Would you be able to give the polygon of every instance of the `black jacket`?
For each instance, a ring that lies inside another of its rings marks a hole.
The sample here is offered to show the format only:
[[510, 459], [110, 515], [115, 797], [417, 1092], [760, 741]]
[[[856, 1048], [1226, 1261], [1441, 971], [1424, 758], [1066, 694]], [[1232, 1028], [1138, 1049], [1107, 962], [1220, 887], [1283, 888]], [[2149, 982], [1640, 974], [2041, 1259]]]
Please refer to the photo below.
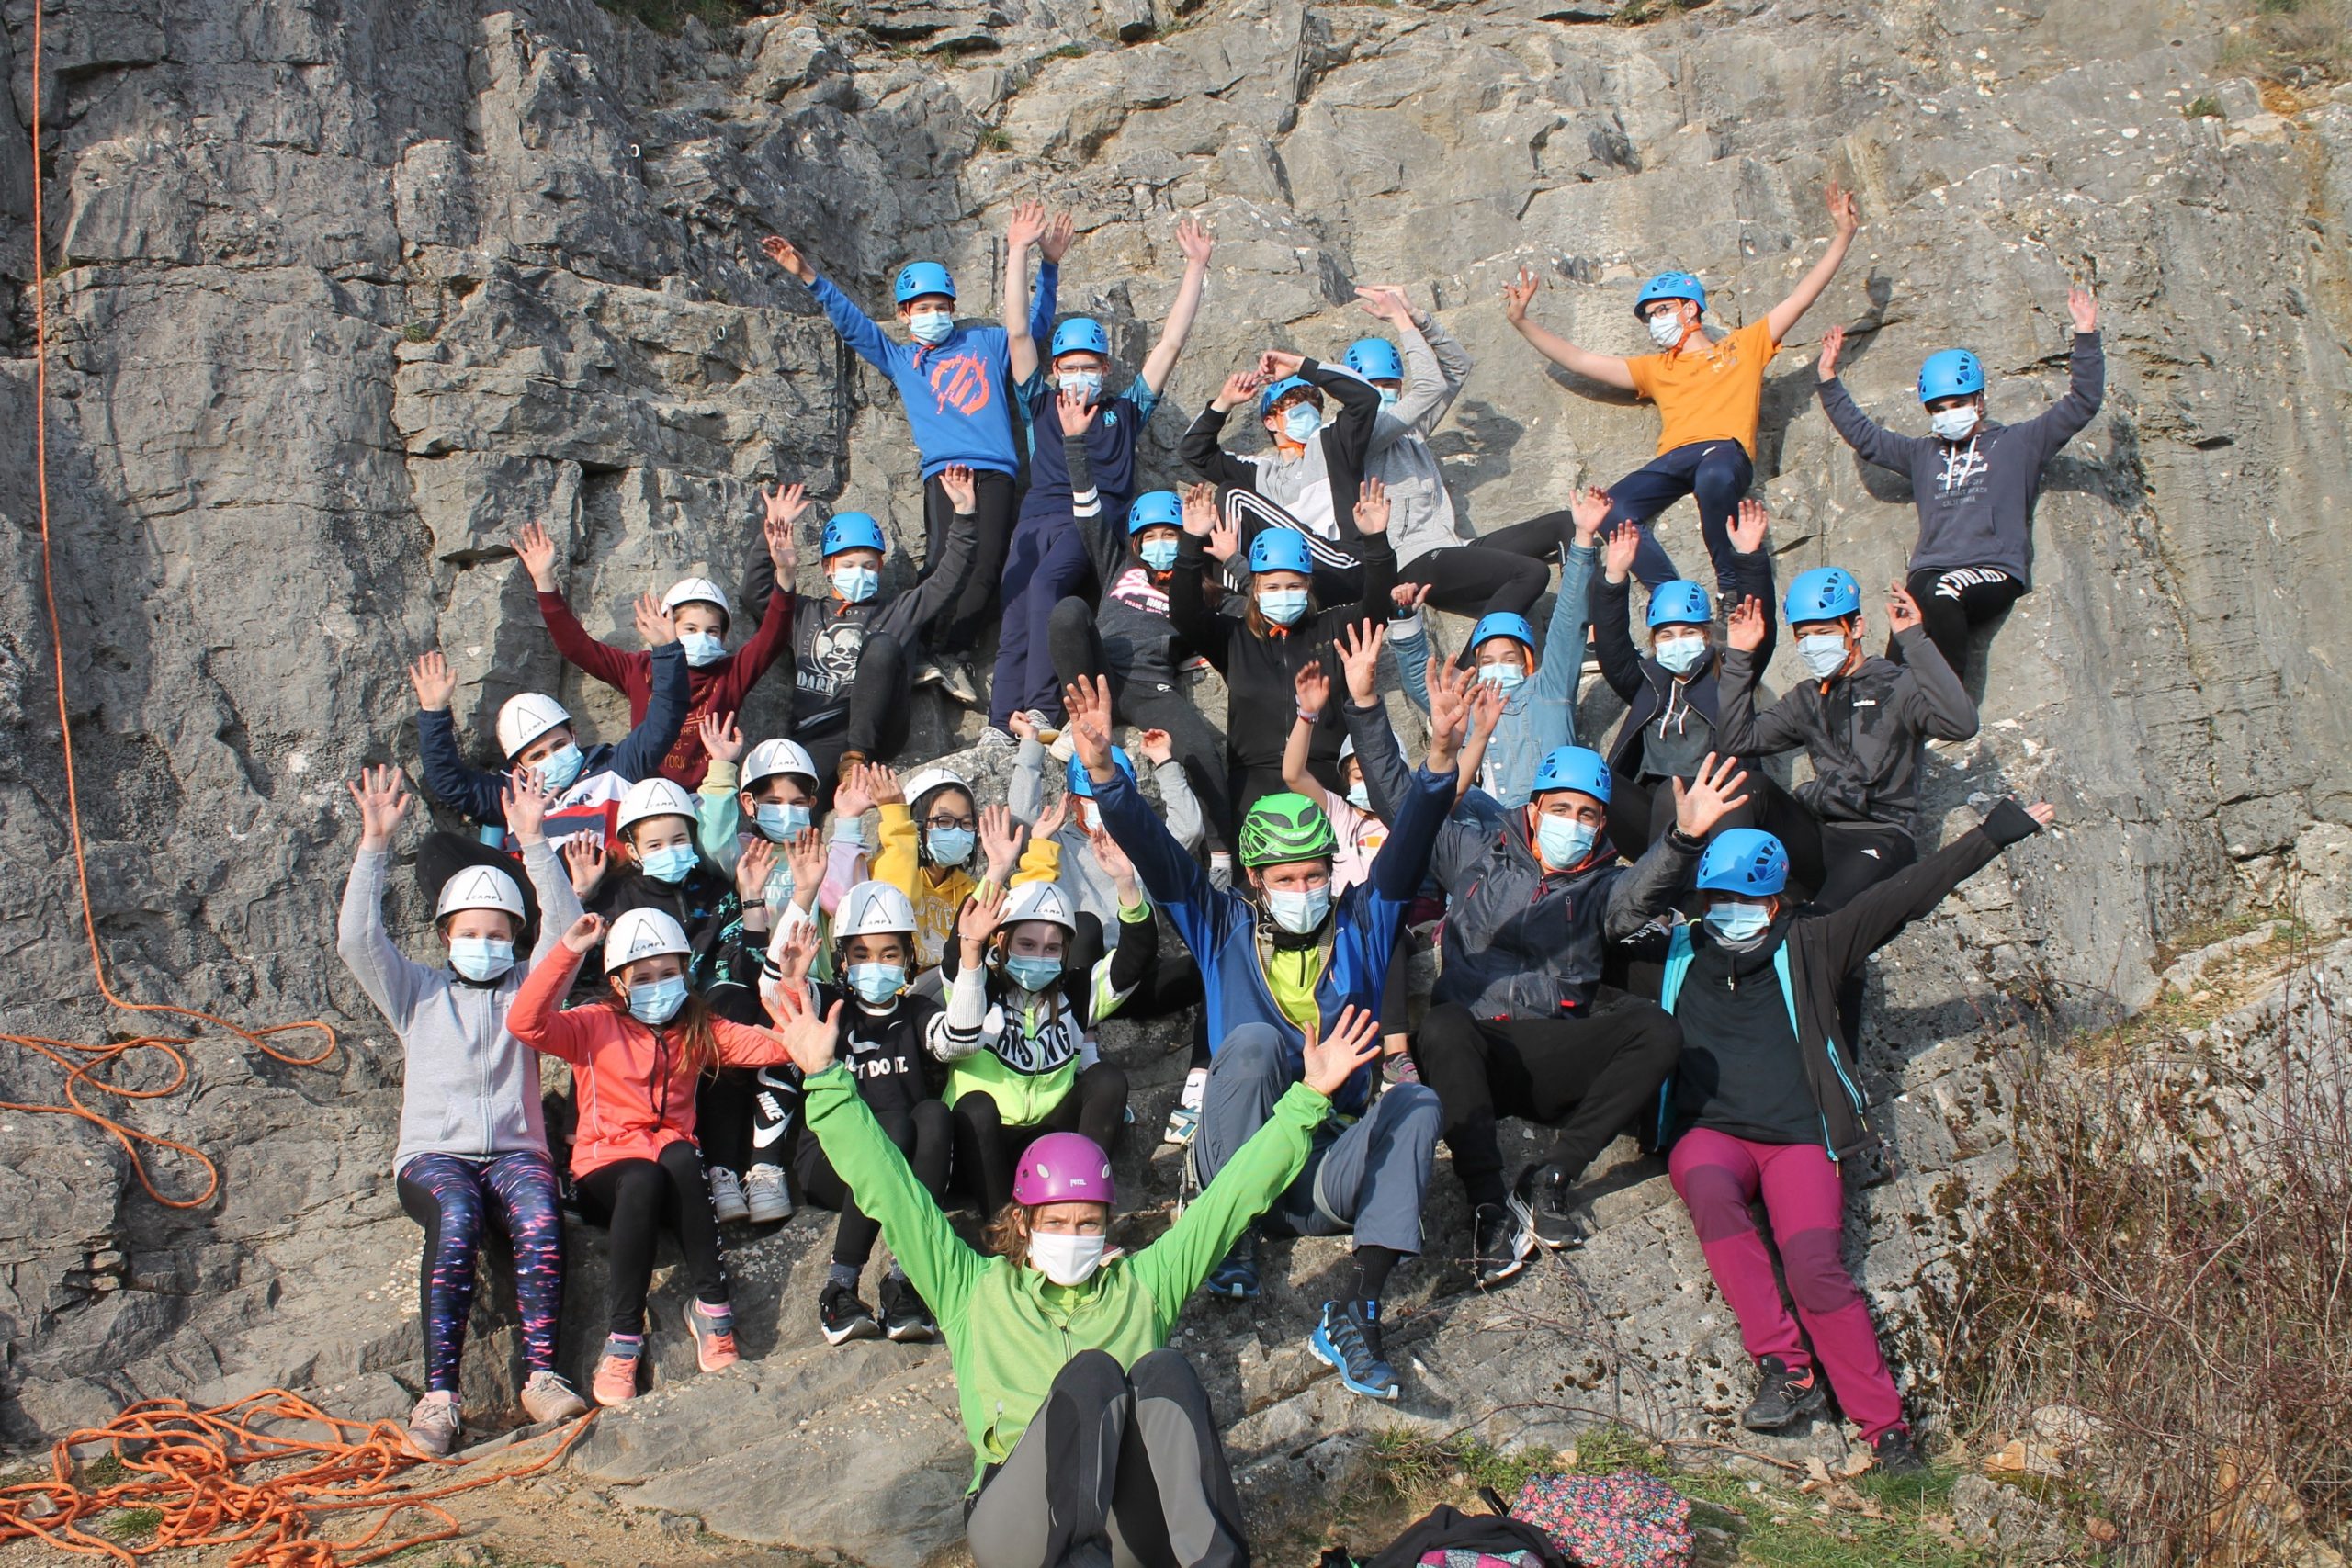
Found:
[[[1724, 652], [1719, 641], [1705, 666], [1676, 690], [1676, 678], [1653, 658], [1643, 652], [1631, 626], [1630, 579], [1611, 585], [1603, 572], [1593, 575], [1590, 601], [1595, 644], [1604, 679], [1627, 706], [1626, 716], [1607, 754], [1613, 771], [1629, 777], [1640, 777], [1643, 727], [1657, 723], [1673, 702], [1686, 703], [1712, 726], [1719, 725], [1718, 679]], [[1764, 605], [1765, 641], [1754, 657], [1754, 669], [1769, 665], [1778, 636], [1773, 580], [1768, 555], [1761, 551], [1728, 556], [1726, 563], [1738, 574], [1719, 583], [1726, 608], [1743, 597], [1755, 597]]]

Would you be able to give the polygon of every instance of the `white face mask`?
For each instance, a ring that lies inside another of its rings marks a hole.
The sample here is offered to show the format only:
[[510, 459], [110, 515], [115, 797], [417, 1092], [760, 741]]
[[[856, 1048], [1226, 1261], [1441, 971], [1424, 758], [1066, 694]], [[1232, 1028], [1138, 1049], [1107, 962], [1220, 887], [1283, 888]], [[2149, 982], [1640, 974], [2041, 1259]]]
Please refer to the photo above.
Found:
[[695, 668], [703, 668], [718, 660], [725, 652], [723, 640], [718, 635], [704, 632], [679, 633], [678, 640], [689, 665]]
[[1033, 1233], [1027, 1243], [1029, 1263], [1055, 1285], [1074, 1286], [1084, 1283], [1099, 1269], [1106, 1247], [1105, 1235]]
[[951, 311], [916, 311], [910, 317], [909, 327], [910, 336], [917, 341], [929, 345], [934, 345], [945, 340], [955, 331], [955, 319]]
[[1847, 640], [1842, 635], [1832, 633], [1816, 633], [1797, 638], [1796, 649], [1801, 660], [1815, 680], [1826, 680], [1837, 673], [1846, 663], [1849, 652]]
[[1074, 371], [1061, 372], [1057, 378], [1059, 389], [1076, 394], [1091, 403], [1100, 400], [1103, 386], [1103, 377], [1100, 371]]
[[1645, 319], [1646, 328], [1656, 345], [1661, 349], [1671, 350], [1680, 342], [1685, 333], [1685, 326], [1677, 310], [1670, 308]]
[[1330, 889], [1326, 886], [1300, 891], [1268, 890], [1266, 897], [1269, 912], [1281, 929], [1293, 934], [1306, 934], [1317, 929], [1328, 915], [1330, 905]]
[[1930, 413], [1930, 428], [1935, 437], [1949, 442], [1956, 442], [1965, 439], [1972, 434], [1979, 421], [1979, 412], [1971, 403]]
[[872, 567], [861, 565], [844, 565], [832, 570], [831, 580], [837, 592], [844, 602], [854, 604], [863, 603], [874, 597], [879, 587], [879, 572]]
[[1672, 674], [1679, 676], [1687, 674], [1706, 658], [1709, 649], [1708, 639], [1703, 635], [1656, 639], [1653, 644], [1654, 654], [1659, 663]]

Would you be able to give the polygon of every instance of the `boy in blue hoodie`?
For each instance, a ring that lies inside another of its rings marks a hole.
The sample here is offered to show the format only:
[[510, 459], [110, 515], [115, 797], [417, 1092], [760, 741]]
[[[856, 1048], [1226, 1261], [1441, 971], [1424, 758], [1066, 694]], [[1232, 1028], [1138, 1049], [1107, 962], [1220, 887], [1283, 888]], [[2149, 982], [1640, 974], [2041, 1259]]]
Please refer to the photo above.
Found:
[[[945, 534], [956, 511], [938, 477], [952, 464], [972, 468], [978, 492], [978, 547], [961, 591], [934, 623], [928, 639], [934, 660], [917, 671], [917, 683], [936, 683], [967, 708], [985, 702], [969, 658], [994, 601], [1013, 517], [1018, 458], [1009, 337], [1001, 326], [962, 323], [956, 319], [956, 287], [946, 267], [934, 261], [910, 262], [896, 276], [892, 295], [910, 340], [897, 343], [786, 241], [772, 235], [761, 243], [765, 254], [808, 287], [852, 350], [889, 377], [902, 399], [920, 455], [925, 488], [926, 560], [941, 560]], [[1055, 314], [1059, 262], [1074, 236], [1074, 222], [1067, 213], [1055, 215], [1036, 239], [1042, 260], [1030, 322], [1030, 337], [1049, 337]]]

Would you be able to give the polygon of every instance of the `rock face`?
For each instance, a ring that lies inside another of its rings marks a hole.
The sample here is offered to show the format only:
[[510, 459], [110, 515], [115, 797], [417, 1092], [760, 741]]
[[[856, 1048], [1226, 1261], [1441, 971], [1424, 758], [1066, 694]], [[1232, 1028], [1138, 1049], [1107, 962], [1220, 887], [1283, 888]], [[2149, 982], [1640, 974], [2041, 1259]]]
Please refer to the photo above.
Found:
[[[582, 618], [627, 641], [628, 599], [693, 570], [732, 581], [755, 538], [754, 486], [791, 479], [922, 545], [916, 466], [894, 398], [753, 244], [783, 231], [870, 308], [904, 259], [941, 256], [985, 315], [1010, 204], [1040, 194], [1080, 215], [1062, 302], [1104, 317], [1126, 365], [1147, 350], [1179, 276], [1175, 219], [1197, 212], [1219, 237], [1206, 306], [1148, 450], [1156, 482], [1175, 479], [1174, 437], [1227, 370], [1268, 344], [1330, 354], [1369, 324], [1347, 304], [1356, 282], [1396, 282], [1440, 312], [1479, 365], [1437, 441], [1467, 521], [1498, 527], [1643, 461], [1656, 416], [1550, 372], [1505, 325], [1495, 291], [1524, 264], [1546, 279], [1536, 315], [1595, 348], [1635, 351], [1634, 280], [1669, 264], [1702, 273], [1727, 325], [1756, 319], [1818, 254], [1825, 180], [1856, 186], [1868, 222], [1851, 260], [1771, 373], [1758, 467], [1781, 575], [1835, 559], [1875, 584], [1898, 576], [1913, 528], [1901, 480], [1860, 468], [1814, 405], [1811, 348], [1829, 321], [1855, 325], [1848, 379], [1867, 409], [1903, 426], [1919, 356], [1963, 342], [1993, 370], [1996, 416], [2024, 418], [2064, 388], [2067, 281], [2098, 287], [2111, 369], [2105, 410], [2049, 475], [2035, 584], [1978, 669], [1984, 734], [1930, 754], [1928, 806], [1956, 829], [1977, 795], [2045, 794], [2065, 818], [1881, 956], [1871, 1088], [1894, 1104], [1906, 1176], [1868, 1195], [1867, 1274], [1885, 1300], [1950, 1269], [1971, 1198], [1999, 1172], [1998, 1045], [2026, 1011], [2093, 1021], [2154, 993], [2159, 950], [2191, 923], [2341, 870], [2352, 812], [2352, 547], [2346, 544], [2352, 98], [2266, 101], [2219, 67], [2221, 0], [2108, 6], [1726, 0], [1632, 26], [1605, 0], [1482, 5], [867, 0], [664, 38], [581, 0], [499, 8], [366, 1], [70, 0], [43, 13], [51, 556], [62, 656], [47, 636], [32, 468], [31, 0], [5, 0], [0, 57], [12, 94], [0, 179], [0, 1025], [90, 1042], [144, 1025], [96, 1001], [80, 925], [54, 692], [62, 658], [96, 927], [119, 993], [257, 1022], [319, 1015], [343, 1031], [332, 1062], [303, 1069], [202, 1031], [187, 1089], [124, 1114], [220, 1160], [220, 1198], [193, 1211], [159, 1208], [96, 1129], [56, 1117], [0, 1113], [6, 1437], [57, 1433], [131, 1396], [290, 1382], [395, 1407], [416, 1373], [413, 1240], [388, 1179], [400, 1053], [333, 954], [333, 912], [356, 829], [341, 784], [367, 760], [415, 759], [406, 659], [438, 646], [461, 672], [460, 720], [487, 754], [488, 716], [514, 690], [550, 687], [606, 738], [626, 723], [620, 699], [559, 669], [506, 541], [524, 520], [548, 522]], [[704, 1394], [690, 1378], [603, 1433], [582, 1463], [725, 1531], [909, 1562], [951, 1533], [963, 1460], [938, 1358], [813, 1350], [814, 1232], [805, 1218], [741, 1259], [768, 1360]], [[1416, 1413], [1455, 1425], [1549, 1380], [1600, 1412], [1637, 1382], [1657, 1422], [1698, 1424], [1738, 1393], [1736, 1341], [1663, 1182], [1635, 1165], [1580, 1276], [1483, 1302], [1437, 1259], [1409, 1275]], [[1247, 1323], [1201, 1311], [1187, 1325], [1248, 1452], [1285, 1461], [1375, 1420], [1312, 1377], [1299, 1344], [1331, 1247], [1302, 1243]], [[852, 1432], [824, 1460], [846, 1486], [921, 1498], [922, 1524], [888, 1545], [871, 1509], [780, 1526], [715, 1447], [806, 1421]], [[1531, 1366], [1510, 1325], [1575, 1304], [1578, 1347]], [[54, 1102], [60, 1074], [21, 1052], [0, 1059], [5, 1099]], [[961, 745], [970, 723], [922, 697], [912, 756]], [[1128, 1031], [1148, 1089], [1153, 1127], [1182, 1063]], [[642, 1457], [691, 1431], [716, 1490]], [[1441, 1171], [1432, 1250], [1459, 1239], [1459, 1198]], [[202, 1183], [165, 1155], [155, 1179], [172, 1196]], [[1697, 565], [1687, 505], [1662, 537]], [[1596, 683], [1581, 716], [1600, 735], [1615, 705]], [[850, 1388], [904, 1428], [843, 1415]]]

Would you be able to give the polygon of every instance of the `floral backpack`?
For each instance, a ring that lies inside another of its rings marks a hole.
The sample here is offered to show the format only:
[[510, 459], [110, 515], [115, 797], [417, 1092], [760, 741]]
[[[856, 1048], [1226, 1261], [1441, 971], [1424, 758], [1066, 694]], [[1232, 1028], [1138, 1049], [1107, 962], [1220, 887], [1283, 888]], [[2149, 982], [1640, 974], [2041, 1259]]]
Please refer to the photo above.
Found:
[[1510, 1517], [1538, 1527], [1556, 1543], [1572, 1562], [1589, 1568], [1690, 1568], [1695, 1543], [1689, 1500], [1660, 1480], [1636, 1472], [1623, 1471], [1605, 1476], [1553, 1475], [1531, 1477], [1510, 1509]]

